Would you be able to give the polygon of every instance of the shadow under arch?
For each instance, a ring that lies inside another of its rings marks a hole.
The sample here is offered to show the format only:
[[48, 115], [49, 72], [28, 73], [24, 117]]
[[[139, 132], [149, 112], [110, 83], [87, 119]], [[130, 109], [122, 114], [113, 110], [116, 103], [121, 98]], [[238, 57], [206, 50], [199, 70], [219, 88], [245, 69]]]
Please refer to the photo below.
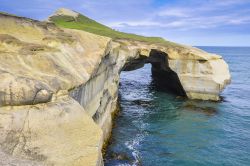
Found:
[[179, 96], [181, 96], [186, 97], [186, 93], [184, 89], [176, 72], [173, 71], [169, 66], [168, 55], [164, 52], [155, 49], [151, 49], [149, 57], [144, 56], [140, 55], [141, 56], [137, 59], [132, 60], [125, 64], [122, 70], [123, 71], [130, 71], [138, 69], [143, 67], [145, 63], [150, 63], [152, 66], [151, 70], [152, 76], [152, 84], [156, 89], [156, 90], [173, 93]]

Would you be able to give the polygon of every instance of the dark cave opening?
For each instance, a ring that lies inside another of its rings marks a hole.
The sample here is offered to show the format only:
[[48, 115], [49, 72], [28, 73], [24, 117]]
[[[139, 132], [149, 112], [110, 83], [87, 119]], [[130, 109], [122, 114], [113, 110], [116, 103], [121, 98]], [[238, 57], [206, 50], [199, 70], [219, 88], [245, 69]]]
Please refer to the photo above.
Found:
[[168, 55], [165, 53], [161, 51], [154, 49], [152, 49], [150, 53], [149, 57], [142, 56], [142, 55], [137, 59], [129, 61], [125, 66], [124, 65], [123, 71], [130, 71], [138, 69], [143, 67], [145, 63], [150, 63], [152, 66], [151, 70], [152, 76], [152, 83], [156, 89], [157, 90], [175, 94], [179, 96], [181, 96], [186, 97], [186, 93], [184, 89], [176, 72], [173, 71], [169, 66]]

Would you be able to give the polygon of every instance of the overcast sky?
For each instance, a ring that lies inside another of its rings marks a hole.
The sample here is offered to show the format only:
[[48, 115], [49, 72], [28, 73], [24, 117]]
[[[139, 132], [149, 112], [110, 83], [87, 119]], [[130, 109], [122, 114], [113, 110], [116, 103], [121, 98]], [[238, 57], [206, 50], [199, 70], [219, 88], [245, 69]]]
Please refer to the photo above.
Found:
[[54, 12], [57, 8], [64, 7], [77, 11], [89, 17], [120, 31], [135, 33], [148, 36], [160, 36], [169, 40], [185, 44], [198, 46], [202, 45], [215, 46], [250, 46], [250, 0], [167, 0], [0, 0], [0, 11], [4, 11], [9, 13], [41, 20], [45, 19]]

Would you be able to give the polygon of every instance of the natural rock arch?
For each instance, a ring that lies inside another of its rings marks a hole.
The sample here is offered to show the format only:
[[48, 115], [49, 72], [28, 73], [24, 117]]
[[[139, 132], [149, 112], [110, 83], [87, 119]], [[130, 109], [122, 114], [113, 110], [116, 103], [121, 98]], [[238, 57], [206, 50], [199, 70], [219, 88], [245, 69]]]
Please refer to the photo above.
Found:
[[149, 63], [152, 65], [151, 69], [153, 81], [157, 88], [161, 89], [160, 90], [172, 92], [179, 96], [183, 96], [186, 97], [186, 93], [184, 89], [176, 72], [175, 72], [169, 67], [168, 56], [166, 53], [156, 49], [152, 49], [149, 54], [149, 57], [141, 55], [140, 55], [138, 59], [134, 59], [125, 64], [123, 68], [121, 69], [124, 71], [130, 71], [135, 70], [144, 66], [144, 64]]
[[[66, 29], [61, 29], [52, 24], [0, 13], [0, 93], [0, 152], [9, 156], [4, 159], [8, 166], [16, 162], [26, 162], [22, 165], [28, 165], [34, 161], [42, 165], [102, 165], [102, 158], [101, 149], [112, 128], [112, 115], [117, 108], [117, 94], [119, 82], [119, 73], [123, 70], [135, 69], [147, 63], [151, 63], [153, 76], [160, 81], [156, 81], [174, 89], [183, 94], [183, 88], [190, 99], [218, 100], [219, 92], [231, 81], [228, 66], [220, 56], [210, 54], [198, 49], [169, 42], [164, 45], [127, 40], [115, 40], [78, 30]], [[20, 157], [27, 161], [19, 161]]]

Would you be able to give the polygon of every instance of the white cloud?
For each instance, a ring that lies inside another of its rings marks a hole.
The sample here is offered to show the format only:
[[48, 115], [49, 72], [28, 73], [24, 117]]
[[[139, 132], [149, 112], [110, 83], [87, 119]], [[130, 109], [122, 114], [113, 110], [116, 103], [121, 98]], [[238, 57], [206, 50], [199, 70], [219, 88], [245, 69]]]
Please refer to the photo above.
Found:
[[189, 11], [184, 8], [171, 8], [173, 9], [169, 8], [167, 8], [157, 13], [158, 16], [167, 16], [182, 17], [188, 17], [189, 15]]
[[249, 2], [249, 0], [211, 0], [211, 3], [215, 4], [217, 6], [227, 6], [236, 5], [243, 4]]
[[134, 27], [153, 27], [158, 28], [156, 27], [161, 28], [180, 28], [187, 24], [185, 21], [175, 21], [167, 23], [160, 22], [148, 21], [133, 21], [129, 22], [115, 22], [107, 23], [107, 25], [113, 28], [117, 28]]
[[107, 23], [108, 26], [115, 28], [130, 26], [135, 26], [133, 27], [142, 26], [161, 26], [161, 23], [150, 21], [133, 21], [129, 22], [115, 22]]
[[[182, 1], [180, 0], [166, 1], [160, 5], [154, 2], [158, 0], [86, 0], [76, 0], [72, 1], [66, 0], [57, 0], [53, 1], [45, 0], [35, 0], [31, 1], [27, 0], [1, 0], [0, 10], [23, 16], [30, 17], [43, 20], [59, 7], [70, 8], [111, 27], [127, 32], [144, 34], [150, 36], [171, 36], [173, 32], [184, 38], [186, 34], [190, 34], [189, 39], [197, 32], [202, 32], [201, 34], [205, 36], [210, 32], [217, 35], [224, 33], [233, 34], [231, 33], [240, 34], [245, 33], [246, 35], [250, 33], [246, 28], [250, 23], [250, 0], [192, 0]], [[227, 28], [227, 32], [223, 31]]]

